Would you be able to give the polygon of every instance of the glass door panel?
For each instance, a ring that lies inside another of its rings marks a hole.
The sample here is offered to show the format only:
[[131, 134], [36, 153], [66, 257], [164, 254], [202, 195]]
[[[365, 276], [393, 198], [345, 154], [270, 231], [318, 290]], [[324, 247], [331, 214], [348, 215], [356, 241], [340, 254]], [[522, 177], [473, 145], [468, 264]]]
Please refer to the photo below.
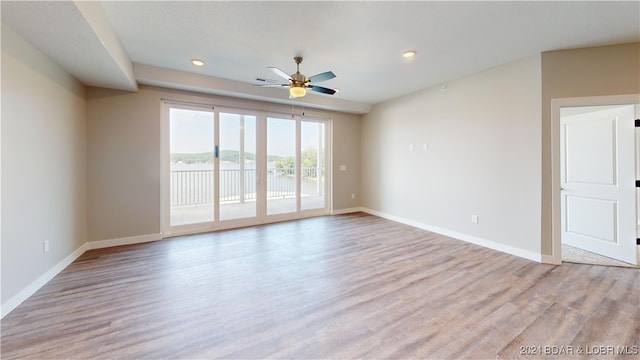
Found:
[[297, 147], [296, 120], [267, 117], [267, 168], [266, 183], [267, 215], [297, 212], [297, 179], [296, 181]]
[[220, 221], [256, 217], [256, 209], [256, 116], [220, 112], [219, 117], [219, 174], [219, 216]]
[[301, 121], [301, 128], [301, 210], [321, 209], [325, 209], [325, 124], [320, 122]]
[[206, 231], [300, 217], [325, 211], [327, 202], [326, 163], [327, 123], [316, 119], [290, 118], [286, 115], [281, 116], [235, 109], [227, 109], [167, 102], [163, 107], [162, 144], [163, 173], [162, 182], [162, 232], [168, 236], [201, 231]]
[[184, 225], [209, 222], [214, 222], [214, 116], [212, 111], [204, 110], [196, 110], [171, 107], [169, 111], [169, 220], [170, 226]]

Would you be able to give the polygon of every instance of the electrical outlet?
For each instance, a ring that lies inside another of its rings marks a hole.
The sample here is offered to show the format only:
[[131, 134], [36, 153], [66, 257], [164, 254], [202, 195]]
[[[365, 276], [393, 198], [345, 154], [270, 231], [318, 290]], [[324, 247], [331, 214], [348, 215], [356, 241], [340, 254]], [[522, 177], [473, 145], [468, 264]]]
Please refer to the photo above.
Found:
[[352, 193], [351, 196], [352, 199], [355, 199], [355, 193]]
[[50, 247], [50, 243], [49, 240], [45, 240], [44, 242], [43, 240], [43, 253], [45, 253], [49, 252]]
[[476, 215], [472, 215], [471, 218], [472, 223], [477, 224], [478, 224], [478, 216]]

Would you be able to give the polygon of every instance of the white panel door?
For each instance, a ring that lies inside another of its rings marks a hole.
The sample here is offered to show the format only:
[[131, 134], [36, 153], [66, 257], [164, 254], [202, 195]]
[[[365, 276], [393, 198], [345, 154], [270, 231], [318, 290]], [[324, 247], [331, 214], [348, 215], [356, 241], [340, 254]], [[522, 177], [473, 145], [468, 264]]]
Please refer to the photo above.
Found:
[[575, 115], [561, 116], [561, 173], [562, 243], [629, 263], [637, 264], [636, 242], [635, 183], [634, 105], [614, 107], [601, 107], [573, 108], [569, 110]]

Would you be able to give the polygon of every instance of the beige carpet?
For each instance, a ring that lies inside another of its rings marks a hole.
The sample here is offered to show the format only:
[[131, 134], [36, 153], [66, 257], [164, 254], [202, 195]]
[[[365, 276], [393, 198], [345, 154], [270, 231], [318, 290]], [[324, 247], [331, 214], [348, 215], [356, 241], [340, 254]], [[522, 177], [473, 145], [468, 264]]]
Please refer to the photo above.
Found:
[[567, 262], [576, 263], [597, 265], [608, 266], [627, 267], [634, 268], [638, 268], [638, 266], [630, 264], [596, 254], [562, 244], [562, 258], [563, 262]]

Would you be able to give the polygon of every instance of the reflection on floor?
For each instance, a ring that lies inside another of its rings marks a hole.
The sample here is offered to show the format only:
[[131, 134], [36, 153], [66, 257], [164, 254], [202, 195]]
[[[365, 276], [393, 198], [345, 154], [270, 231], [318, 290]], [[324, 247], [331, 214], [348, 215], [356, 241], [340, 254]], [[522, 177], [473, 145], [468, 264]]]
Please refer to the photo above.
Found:
[[573, 247], [563, 244], [562, 245], [562, 258], [563, 262], [567, 262], [576, 263], [609, 266], [626, 267], [637, 268], [637, 266], [613, 259], [593, 253]]

